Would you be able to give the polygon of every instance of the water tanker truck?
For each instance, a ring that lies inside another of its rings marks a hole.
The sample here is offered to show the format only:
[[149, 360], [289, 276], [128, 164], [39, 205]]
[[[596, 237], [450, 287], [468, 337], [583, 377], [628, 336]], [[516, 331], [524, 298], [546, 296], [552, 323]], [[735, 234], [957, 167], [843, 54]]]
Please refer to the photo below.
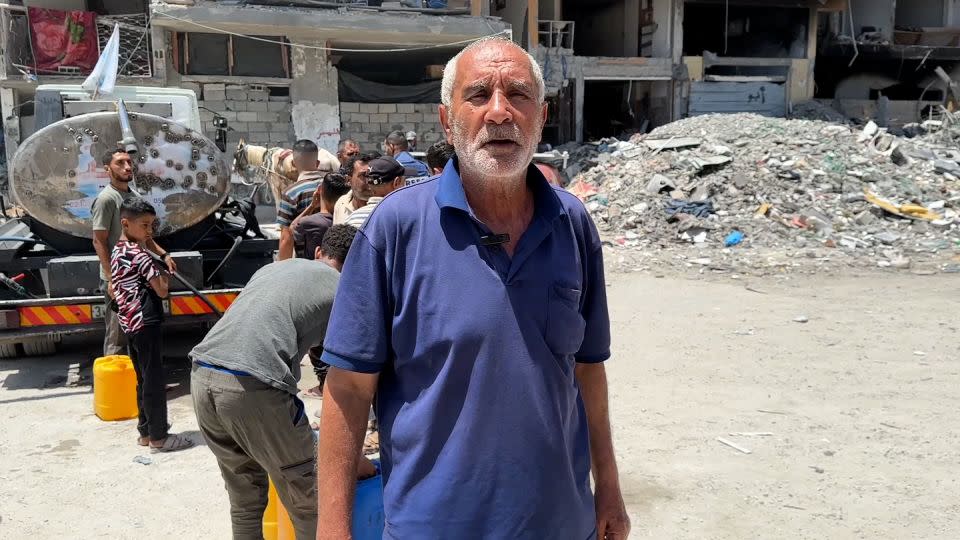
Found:
[[171, 279], [171, 296], [164, 301], [165, 325], [204, 325], [226, 309], [255, 271], [272, 260], [278, 240], [264, 237], [257, 223], [251, 198], [231, 198], [231, 164], [224, 151], [226, 122], [219, 118], [216, 142], [202, 133], [196, 97], [191, 90], [143, 87], [117, 87], [109, 99], [93, 99], [77, 86], [38, 86], [35, 102], [36, 131], [20, 144], [8, 168], [11, 200], [3, 202], [0, 223], [0, 357], [51, 354], [64, 334], [102, 330], [105, 305], [99, 277], [99, 262], [92, 245], [91, 206], [97, 195], [111, 181], [100, 160], [105, 151], [119, 147], [130, 151], [135, 167], [131, 188], [150, 202], [158, 211], [157, 242], [172, 254], [186, 283]]

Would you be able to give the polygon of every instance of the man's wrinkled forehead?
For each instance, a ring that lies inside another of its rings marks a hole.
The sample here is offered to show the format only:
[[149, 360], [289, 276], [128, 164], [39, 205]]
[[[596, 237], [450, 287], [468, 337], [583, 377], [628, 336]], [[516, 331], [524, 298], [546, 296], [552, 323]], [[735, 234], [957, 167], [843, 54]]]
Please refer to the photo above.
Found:
[[483, 82], [492, 83], [495, 78], [502, 77], [504, 83], [519, 87], [531, 89], [535, 87], [535, 81], [529, 61], [529, 57], [523, 52], [510, 44], [493, 43], [467, 52], [459, 61], [455, 89], [462, 91], [469, 86], [473, 86]]

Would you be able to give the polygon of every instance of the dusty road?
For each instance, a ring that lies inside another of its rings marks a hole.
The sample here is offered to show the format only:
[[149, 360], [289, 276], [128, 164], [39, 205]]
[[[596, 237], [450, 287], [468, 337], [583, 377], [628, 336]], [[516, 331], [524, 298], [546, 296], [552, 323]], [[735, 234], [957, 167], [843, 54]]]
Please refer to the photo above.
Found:
[[[959, 279], [947, 276], [883, 275], [868, 274], [848, 277], [767, 278], [720, 283], [629, 274], [610, 275], [610, 295], [616, 354], [608, 365], [613, 423], [625, 496], [634, 524], [634, 538], [939, 538], [960, 539], [960, 416]], [[142, 538], [161, 534], [177, 538], [228, 538], [228, 507], [214, 459], [204, 446], [171, 456], [140, 453], [132, 422], [103, 423], [92, 414], [92, 395], [85, 379], [75, 384], [77, 364], [89, 362], [97, 344], [88, 341], [49, 359], [0, 361], [0, 538]], [[171, 416], [175, 430], [196, 434], [186, 385], [171, 390]], [[184, 381], [186, 342], [170, 347], [172, 378]], [[721, 436], [752, 452], [747, 454], [717, 442]], [[152, 458], [149, 466], [133, 462], [138, 454]]]

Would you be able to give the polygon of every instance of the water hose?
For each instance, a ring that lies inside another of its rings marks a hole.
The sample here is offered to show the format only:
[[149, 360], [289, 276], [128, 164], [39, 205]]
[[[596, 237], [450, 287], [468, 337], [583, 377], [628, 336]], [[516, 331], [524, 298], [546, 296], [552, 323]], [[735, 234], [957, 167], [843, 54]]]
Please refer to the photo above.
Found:
[[209, 300], [209, 298], [195, 287], [177, 271], [170, 272], [162, 258], [148, 250], [145, 250], [151, 257], [154, 261], [158, 262], [167, 273], [171, 275], [203, 301], [211, 309], [218, 319], [222, 317], [223, 314], [218, 307]]

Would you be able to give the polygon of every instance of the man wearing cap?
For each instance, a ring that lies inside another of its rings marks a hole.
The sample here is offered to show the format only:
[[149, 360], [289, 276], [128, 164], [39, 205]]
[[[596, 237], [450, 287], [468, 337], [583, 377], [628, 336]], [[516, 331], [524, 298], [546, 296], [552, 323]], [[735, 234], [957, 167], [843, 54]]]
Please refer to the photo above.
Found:
[[387, 154], [393, 157], [406, 169], [405, 176], [412, 177], [424, 177], [430, 175], [429, 170], [423, 162], [417, 160], [408, 152], [409, 146], [407, 139], [404, 133], [400, 131], [394, 131], [387, 136], [384, 142], [384, 148]]
[[417, 151], [417, 144], [418, 136], [416, 132], [411, 130], [406, 133], [406, 139], [408, 143], [408, 147], [409, 151]]
[[354, 212], [365, 205], [372, 193], [364, 175], [367, 171], [369, 162], [381, 156], [376, 152], [367, 152], [354, 156], [344, 163], [339, 172], [347, 177], [351, 190], [336, 202], [333, 213], [333, 225], [345, 223], [348, 217]]
[[403, 186], [404, 180], [404, 167], [395, 159], [391, 157], [379, 157], [369, 162], [367, 171], [362, 175], [372, 194], [367, 200], [367, 204], [350, 214], [345, 223], [359, 229], [363, 225], [379, 203], [390, 193]]

